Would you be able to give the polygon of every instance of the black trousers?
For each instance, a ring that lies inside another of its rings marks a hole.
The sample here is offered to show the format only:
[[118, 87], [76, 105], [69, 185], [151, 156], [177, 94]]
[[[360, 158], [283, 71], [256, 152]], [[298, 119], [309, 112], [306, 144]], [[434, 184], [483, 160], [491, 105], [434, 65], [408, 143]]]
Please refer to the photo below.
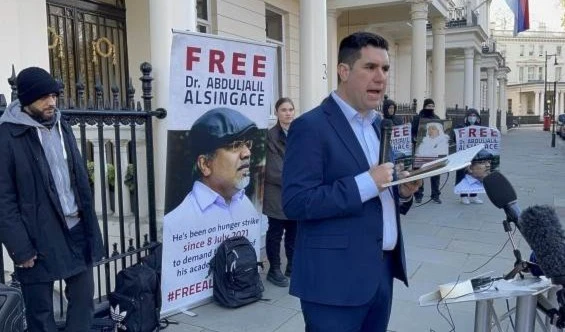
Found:
[[[94, 287], [93, 270], [91, 266], [87, 266], [86, 270], [65, 279], [65, 296], [68, 302], [66, 317], [66, 332], [82, 332], [89, 331], [92, 321], [94, 309], [93, 297], [94, 293]], [[57, 329], [54, 317], [53, 303], [54, 289], [54, 282], [45, 282], [43, 283], [22, 283], [21, 288], [24, 300], [26, 310], [27, 332], [56, 332]], [[82, 225], [79, 224], [71, 229], [71, 237], [76, 246], [83, 254], [83, 260], [86, 244]]]
[[269, 224], [266, 236], [266, 251], [270, 266], [276, 268], [280, 268], [281, 265], [280, 252], [281, 241], [284, 234], [285, 253], [287, 258], [288, 264], [292, 264], [292, 260], [294, 251], [294, 245], [296, 234], [297, 222], [294, 220], [284, 220], [268, 217], [268, 222]]
[[[439, 188], [440, 180], [441, 175], [436, 175], [438, 176], [434, 176], [430, 177], [431, 191], [431, 197], [434, 198], [439, 198], [439, 197], [441, 193]], [[424, 186], [422, 183], [422, 185], [414, 195], [417, 198], [422, 198], [424, 194]]]

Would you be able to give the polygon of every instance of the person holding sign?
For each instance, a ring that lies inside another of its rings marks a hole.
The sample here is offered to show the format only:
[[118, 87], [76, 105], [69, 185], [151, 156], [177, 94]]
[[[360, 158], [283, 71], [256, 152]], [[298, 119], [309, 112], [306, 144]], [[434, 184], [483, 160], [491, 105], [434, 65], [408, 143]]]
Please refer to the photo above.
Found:
[[403, 123], [402, 119], [395, 114], [397, 110], [397, 106], [395, 102], [393, 100], [386, 98], [383, 102], [382, 109], [384, 118], [386, 119], [390, 119], [396, 127], [396, 125], [402, 125]]
[[[275, 114], [277, 117], [277, 124], [267, 132], [267, 140], [266, 169], [265, 175], [263, 209], [263, 213], [268, 216], [269, 225], [266, 235], [266, 251], [270, 267], [267, 276], [267, 280], [276, 285], [282, 287], [288, 287], [289, 283], [287, 277], [290, 277], [292, 270], [292, 262], [294, 250], [294, 244], [296, 232], [296, 220], [288, 220], [283, 211], [281, 202], [282, 182], [282, 173], [283, 163], [286, 146], [286, 140], [289, 127], [295, 115], [294, 104], [290, 98], [283, 97], [278, 100], [275, 105]], [[287, 260], [287, 264], [284, 276], [281, 270], [280, 245], [284, 233], [284, 244]]]
[[[386, 90], [389, 69], [388, 42], [381, 36], [367, 32], [357, 32], [340, 41], [338, 57], [338, 88], [317, 107], [295, 119], [289, 129], [283, 173], [283, 206], [286, 217], [297, 220], [297, 231], [290, 294], [299, 297], [307, 331], [317, 332], [368, 331], [386, 331], [391, 310], [394, 277], [407, 283], [406, 265], [399, 213], [406, 214], [412, 203], [412, 196], [421, 184], [419, 180], [385, 188], [386, 184], [393, 180], [393, 163], [389, 161], [379, 165], [380, 120], [377, 116], [375, 109], [381, 101]], [[400, 176], [405, 177], [408, 172], [401, 172]]]
[[[479, 112], [473, 108], [469, 108], [466, 112], [464, 120], [464, 125], [460, 127], [480, 126], [481, 120]], [[465, 205], [468, 205], [472, 203], [478, 204], [482, 204], [483, 202], [478, 196], [478, 192], [460, 192], [460, 202]], [[467, 169], [461, 169], [456, 172], [456, 180], [455, 178], [456, 187], [467, 175]], [[484, 192], [484, 190], [480, 192]], [[454, 190], [457, 191], [457, 189]]]
[[[435, 108], [435, 102], [430, 98], [426, 98], [423, 103], [423, 108], [418, 115], [414, 116], [412, 122], [412, 138], [414, 143], [416, 143], [416, 140], [420, 123], [420, 119], [440, 119], [434, 112]], [[439, 188], [440, 179], [440, 175], [430, 177], [431, 191], [431, 199], [434, 203], [441, 204], [442, 202], [440, 198], [441, 192]], [[424, 189], [423, 184], [415, 195], [415, 199], [416, 203], [421, 203], [423, 197]]]

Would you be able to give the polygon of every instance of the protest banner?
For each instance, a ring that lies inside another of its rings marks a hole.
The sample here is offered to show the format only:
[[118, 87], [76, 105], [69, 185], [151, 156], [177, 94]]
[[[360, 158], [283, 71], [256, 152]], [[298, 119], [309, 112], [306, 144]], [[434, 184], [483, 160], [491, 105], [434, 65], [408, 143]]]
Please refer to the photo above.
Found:
[[411, 124], [407, 122], [406, 124], [398, 125], [392, 127], [391, 138], [391, 146], [393, 153], [395, 164], [399, 166], [398, 170], [403, 170], [407, 169], [411, 166], [412, 162], [412, 145]]
[[450, 139], [447, 133], [451, 130], [452, 124], [451, 120], [429, 119], [420, 119], [416, 140], [416, 147], [413, 162], [413, 168], [419, 168], [424, 164], [446, 156], [449, 154], [449, 143]]
[[267, 44], [233, 39], [213, 35], [178, 31], [173, 31], [173, 40], [171, 50], [167, 147], [167, 173], [165, 193], [165, 213], [163, 227], [162, 296], [161, 316], [165, 317], [210, 301], [212, 295], [213, 277], [207, 277], [210, 260], [219, 244], [226, 238], [241, 235], [247, 237], [254, 246], [258, 257], [260, 257], [260, 217], [265, 156], [265, 140], [270, 110], [273, 106], [273, 92], [276, 52], [275, 47]]
[[501, 135], [499, 129], [483, 126], [469, 126], [465, 127], [454, 129], [456, 144], [456, 150], [459, 151], [467, 149], [474, 146], [482, 144], [485, 150], [492, 154], [491, 166], [491, 170], [495, 170], [499, 167], [500, 163]]

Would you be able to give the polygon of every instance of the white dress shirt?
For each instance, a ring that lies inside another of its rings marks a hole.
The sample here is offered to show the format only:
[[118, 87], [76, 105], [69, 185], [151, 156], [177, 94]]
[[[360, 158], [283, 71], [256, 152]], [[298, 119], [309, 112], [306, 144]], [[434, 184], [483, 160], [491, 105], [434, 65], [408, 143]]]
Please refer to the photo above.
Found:
[[[365, 202], [375, 197], [379, 196], [382, 204], [383, 214], [383, 250], [393, 250], [396, 246], [398, 234], [396, 216], [396, 210], [394, 200], [390, 188], [379, 193], [378, 189], [368, 170], [354, 177], [357, 184], [362, 202]], [[330, 93], [347, 119], [364, 153], [369, 165], [374, 165], [378, 163], [379, 157], [379, 139], [372, 125], [378, 116], [376, 111], [372, 110], [364, 117], [350, 106], [334, 92]]]

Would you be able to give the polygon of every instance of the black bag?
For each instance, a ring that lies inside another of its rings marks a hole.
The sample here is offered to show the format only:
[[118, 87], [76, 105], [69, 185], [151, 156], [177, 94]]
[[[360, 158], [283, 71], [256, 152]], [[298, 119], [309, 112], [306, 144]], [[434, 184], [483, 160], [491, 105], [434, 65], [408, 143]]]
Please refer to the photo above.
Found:
[[15, 288], [0, 284], [0, 331], [20, 332], [24, 332], [24, 310], [23, 297], [21, 291]]
[[247, 238], [240, 236], [225, 239], [218, 247], [214, 256], [210, 262], [210, 267], [209, 274], [213, 274], [213, 297], [216, 302], [223, 306], [233, 308], [242, 306], [256, 301], [261, 299], [264, 288], [258, 272], [258, 266], [262, 267], [262, 263], [258, 262], [256, 253], [254, 248]]
[[90, 332], [114, 332], [115, 330], [115, 323], [112, 319], [108, 318], [94, 318], [92, 323], [91, 325]]
[[143, 263], [138, 263], [119, 272], [116, 278], [116, 286], [114, 291], [109, 296], [111, 318], [116, 322], [118, 331], [139, 332], [148, 332], [155, 331], [159, 325], [159, 318], [160, 308], [158, 304], [160, 300], [160, 287], [156, 270]]

